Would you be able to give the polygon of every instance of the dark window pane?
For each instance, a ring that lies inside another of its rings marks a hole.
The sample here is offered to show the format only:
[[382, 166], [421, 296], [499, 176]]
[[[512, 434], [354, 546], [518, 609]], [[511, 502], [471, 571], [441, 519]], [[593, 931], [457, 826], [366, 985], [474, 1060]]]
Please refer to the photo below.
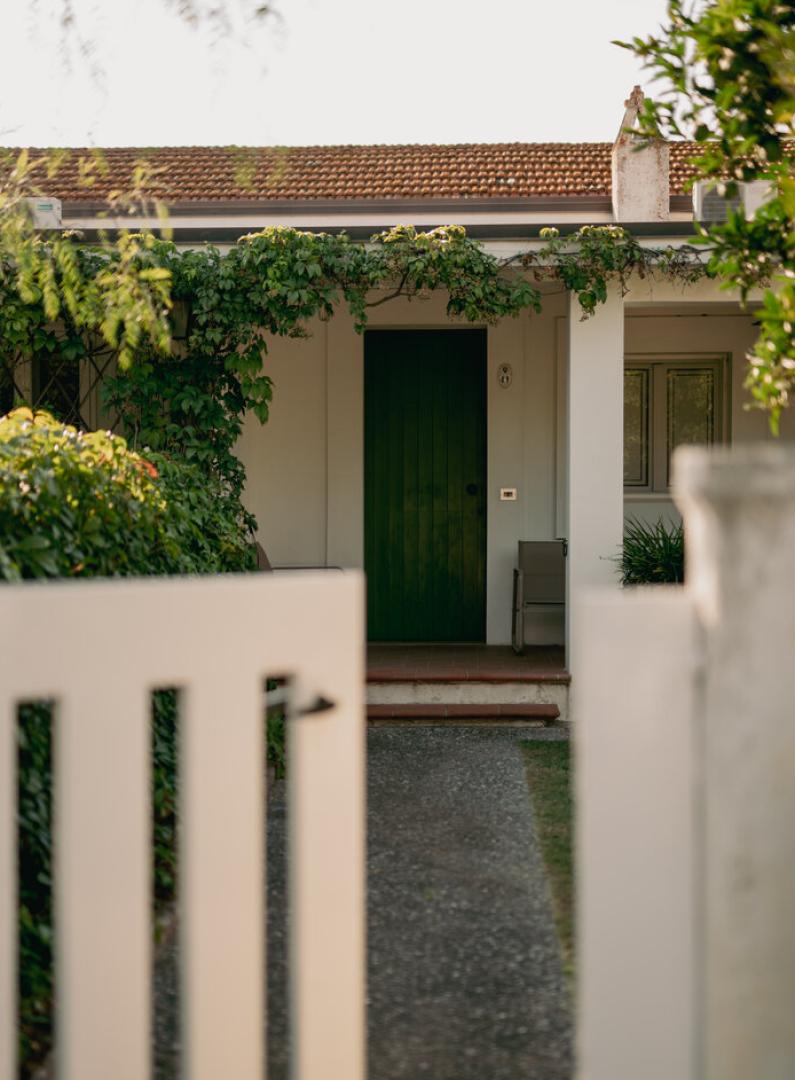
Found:
[[668, 438], [667, 456], [668, 460], [668, 481], [670, 484], [671, 458], [676, 447], [687, 444], [712, 445], [716, 440], [716, 371], [712, 368], [671, 368], [667, 374]]
[[4, 364], [0, 364], [0, 416], [3, 416], [13, 408], [14, 404], [14, 385], [13, 378], [10, 371]]
[[624, 485], [629, 486], [648, 486], [649, 438], [649, 369], [626, 369], [624, 375]]
[[67, 423], [80, 425], [80, 390], [79, 363], [78, 359], [68, 360], [57, 357], [43, 356], [37, 358], [34, 363], [34, 404], [36, 408], [45, 409], [50, 412], [58, 419]]

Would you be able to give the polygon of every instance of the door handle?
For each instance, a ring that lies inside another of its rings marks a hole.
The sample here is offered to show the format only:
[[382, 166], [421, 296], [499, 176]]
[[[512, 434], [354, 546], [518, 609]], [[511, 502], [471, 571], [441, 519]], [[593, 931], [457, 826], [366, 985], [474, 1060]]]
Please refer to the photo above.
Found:
[[467, 494], [473, 496], [478, 493], [478, 489], [477, 485], [473, 483], [467, 484], [465, 489]]

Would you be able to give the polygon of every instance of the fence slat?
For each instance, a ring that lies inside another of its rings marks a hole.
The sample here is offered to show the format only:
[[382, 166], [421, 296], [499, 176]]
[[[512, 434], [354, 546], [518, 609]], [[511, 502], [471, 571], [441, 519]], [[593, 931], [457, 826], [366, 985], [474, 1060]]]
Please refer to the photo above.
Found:
[[17, 961], [17, 839], [16, 816], [17, 775], [16, 704], [12, 701], [1, 701], [0, 706], [0, 1077], [16, 1077]]
[[365, 734], [363, 699], [363, 621], [361, 598], [351, 594], [352, 603], [343, 608], [331, 603], [327, 611], [319, 610], [318, 633], [295, 685], [295, 699], [304, 706], [312, 704], [312, 693], [333, 691], [334, 707], [327, 711], [292, 717], [289, 726], [290, 802], [288, 815], [291, 916], [291, 993], [294, 1036], [293, 1075], [301, 1080], [363, 1080], [366, 1073], [365, 992]]
[[56, 980], [57, 1067], [59, 1080], [144, 1080], [150, 1073], [151, 888], [150, 735], [148, 696], [141, 686], [109, 679], [107, 671], [86, 669], [74, 673], [72, 689], [57, 704], [54, 719], [55, 802]]
[[697, 842], [693, 724], [698, 653], [694, 607], [683, 590], [657, 590], [593, 593], [579, 604], [577, 614], [579, 670], [575, 689], [578, 880], [578, 1057], [583, 1078], [596, 1080], [695, 1080], [699, 1023], [694, 955], [696, 914], [693, 877]]
[[264, 868], [264, 772], [265, 764], [263, 683], [255, 679], [251, 671], [236, 672], [232, 655], [228, 666], [206, 672], [185, 691], [180, 713], [182, 831], [180, 838], [180, 901], [182, 913], [183, 977], [183, 1075], [191, 1080], [218, 1080], [225, 1077], [255, 1080], [263, 1074], [265, 1019], [264, 974], [265, 939]]

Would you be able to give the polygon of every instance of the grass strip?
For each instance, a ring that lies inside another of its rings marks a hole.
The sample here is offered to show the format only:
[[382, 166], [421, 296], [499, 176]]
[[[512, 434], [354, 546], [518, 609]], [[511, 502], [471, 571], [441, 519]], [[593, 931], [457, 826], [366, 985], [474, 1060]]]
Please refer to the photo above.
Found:
[[573, 803], [572, 782], [574, 777], [570, 775], [571, 749], [568, 740], [560, 741], [523, 741], [520, 745], [535, 818], [536, 827], [543, 863], [550, 883], [557, 931], [560, 943], [564, 970], [569, 978], [573, 977], [575, 968], [574, 941], [573, 820]]

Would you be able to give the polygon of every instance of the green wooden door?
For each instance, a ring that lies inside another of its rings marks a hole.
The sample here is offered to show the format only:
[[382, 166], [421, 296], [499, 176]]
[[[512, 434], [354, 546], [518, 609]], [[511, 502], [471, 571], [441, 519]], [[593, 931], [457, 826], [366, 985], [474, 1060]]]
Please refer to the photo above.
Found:
[[368, 585], [368, 637], [374, 641], [483, 641], [485, 637], [486, 491], [486, 332], [479, 330], [367, 331], [365, 338], [365, 563]]

